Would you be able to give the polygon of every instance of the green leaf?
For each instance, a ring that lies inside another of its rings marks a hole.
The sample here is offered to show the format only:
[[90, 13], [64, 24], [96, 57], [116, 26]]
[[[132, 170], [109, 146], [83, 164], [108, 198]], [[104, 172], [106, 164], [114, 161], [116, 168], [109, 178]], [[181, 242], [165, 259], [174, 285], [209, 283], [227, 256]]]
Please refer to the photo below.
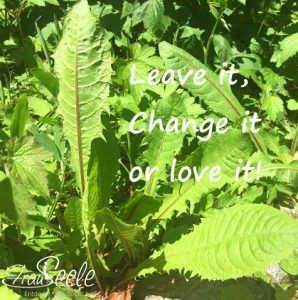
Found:
[[13, 113], [10, 128], [11, 136], [14, 137], [19, 137], [23, 135], [28, 115], [28, 103], [26, 94], [24, 94], [20, 97], [19, 97]]
[[[195, 71], [199, 69], [203, 69], [207, 72], [205, 76], [206, 80], [205, 84], [201, 86], [195, 85], [191, 79], [187, 80], [184, 86], [195, 96], [199, 97], [215, 112], [224, 115], [232, 121], [234, 121], [244, 116], [245, 111], [233, 94], [229, 85], [220, 85], [218, 76], [206, 67], [198, 60], [183, 50], [166, 42], [161, 42], [159, 45], [159, 52], [167, 67], [176, 70], [181, 70], [181, 73], [185, 75], [191, 69]], [[263, 152], [266, 152], [266, 146], [258, 134], [251, 134], [253, 140], [257, 148]]]
[[21, 299], [21, 296], [17, 294], [11, 289], [8, 288], [8, 287], [4, 285], [0, 287], [0, 298], [2, 299], [17, 300]]
[[244, 276], [249, 276], [256, 272], [261, 271], [270, 264], [278, 262], [289, 255], [298, 246], [298, 229], [297, 222], [292, 218], [284, 213], [266, 205], [260, 204], [248, 204], [231, 207], [218, 212], [211, 217], [206, 219], [199, 225], [195, 225], [194, 231], [184, 236], [178, 241], [173, 244], [168, 244], [160, 251], [154, 253], [145, 264], [148, 268], [139, 274], [146, 274], [146, 270], [151, 272], [154, 270], [170, 272], [170, 270], [177, 269], [185, 272], [189, 271], [193, 275], [199, 275], [203, 278], [215, 280], [226, 280], [232, 278], [238, 278]]
[[45, 6], [46, 2], [47, 3], [54, 5], [59, 6], [59, 2], [56, 0], [28, 0], [28, 2], [34, 5], [39, 6]]
[[0, 198], [1, 200], [0, 213], [4, 213], [6, 217], [14, 223], [19, 226], [22, 232], [29, 235], [32, 231], [32, 224], [29, 224], [28, 217], [28, 212], [32, 213], [36, 212], [36, 205], [24, 186], [19, 184], [18, 182], [12, 178], [5, 177], [0, 180]]
[[214, 49], [221, 63], [229, 61], [229, 60], [231, 56], [231, 49], [230, 45], [228, 41], [224, 36], [217, 34], [213, 36]]
[[164, 15], [164, 5], [162, 0], [149, 0], [145, 9], [144, 18], [144, 22], [145, 28], [152, 32], [153, 33], [164, 33], [167, 29], [170, 24], [171, 21], [169, 17]]
[[119, 216], [127, 223], [131, 224], [135, 224], [140, 221], [147, 216], [156, 212], [157, 212], [161, 204], [161, 200], [156, 198], [153, 198], [140, 192], [135, 192], [131, 198], [120, 208]]
[[290, 99], [289, 101], [288, 99], [287, 106], [289, 110], [294, 111], [298, 110], [298, 102], [296, 100], [292, 99]]
[[49, 160], [52, 155], [49, 151], [35, 142], [33, 137], [24, 137], [20, 138], [12, 139], [9, 144], [8, 147], [11, 159], [10, 162], [11, 175], [30, 192], [35, 195], [39, 195], [41, 196], [48, 197], [49, 195], [47, 172], [44, 167], [44, 161]]
[[97, 19], [91, 14], [88, 4], [86, 0], [82, 0], [72, 8], [65, 20], [63, 36], [55, 53], [56, 69], [60, 83], [59, 102], [59, 110], [63, 118], [63, 130], [66, 138], [70, 144], [73, 165], [82, 191], [85, 191], [85, 181], [90, 153], [91, 141], [97, 137], [102, 137], [103, 126], [100, 120], [103, 111], [107, 111], [106, 99], [109, 94], [109, 84], [111, 76], [111, 61], [110, 44], [104, 31], [98, 25]]
[[278, 46], [275, 50], [271, 59], [271, 62], [275, 62], [277, 67], [279, 67], [286, 61], [291, 57], [295, 55], [298, 51], [298, 33], [294, 33], [294, 34], [288, 36], [281, 41]]
[[277, 96], [269, 96], [265, 98], [263, 103], [262, 105], [262, 109], [266, 111], [269, 118], [270, 119], [274, 121], [278, 118], [279, 119], [283, 117], [284, 115], [284, 110], [283, 101]]
[[29, 210], [27, 216], [28, 214], [27, 220], [30, 225], [34, 226], [38, 226], [44, 229], [45, 229], [58, 233], [60, 233], [60, 231], [58, 227], [50, 223], [49, 222], [46, 218], [40, 215], [34, 214], [33, 214]]
[[248, 136], [239, 131], [234, 129], [231, 129], [223, 135], [217, 135], [212, 139], [205, 143], [203, 150], [199, 149], [190, 156], [188, 165], [197, 167], [199, 172], [206, 166], [212, 167], [218, 165], [221, 169], [222, 177], [220, 181], [216, 182], [211, 182], [206, 174], [200, 182], [195, 182], [194, 180], [190, 180], [182, 184], [179, 182], [175, 183], [174, 188], [172, 193], [164, 196], [162, 205], [156, 215], [157, 219], [164, 218], [170, 218], [175, 210], [180, 214], [186, 211], [187, 207], [185, 203], [186, 200], [190, 201], [191, 208], [195, 203], [199, 202], [202, 195], [207, 193], [214, 189], [221, 188], [224, 184], [234, 182], [234, 178], [235, 170], [239, 163], [240, 158], [245, 161], [249, 156], [251, 149], [251, 143]]
[[49, 136], [49, 135], [43, 132], [39, 132], [36, 126], [31, 126], [28, 130], [29, 132], [33, 134], [36, 141], [36, 142], [51, 152], [56, 160], [61, 160], [61, 156], [60, 152], [55, 143]]
[[93, 140], [91, 148], [90, 167], [88, 175], [88, 188], [86, 192], [87, 196], [83, 200], [83, 222], [86, 222], [86, 228], [88, 228], [88, 223], [92, 222], [96, 213], [96, 211], [108, 206], [112, 189], [112, 185], [119, 165], [118, 164], [119, 153], [118, 142], [111, 130], [105, 130], [104, 133], [105, 140], [99, 138], [94, 140]]
[[[287, 177], [286, 181], [290, 182], [293, 181], [297, 184], [298, 164], [296, 161], [295, 161], [291, 163], [287, 165], [288, 164], [278, 164], [266, 163], [266, 166], [262, 167], [258, 173], [256, 170], [251, 171], [249, 175], [248, 176], [248, 181], [253, 181], [257, 176], [258, 178], [267, 177], [272, 178], [276, 176], [279, 180], [283, 181], [285, 180], [282, 180], [285, 175]], [[247, 183], [243, 177], [241, 177], [238, 181], [233, 183], [227, 192], [228, 193], [234, 192], [238, 189], [239, 189], [243, 190], [246, 186], [247, 188]]]
[[64, 217], [66, 222], [68, 226], [74, 230], [78, 230], [82, 229], [82, 204], [80, 199], [75, 197], [70, 199], [64, 212]]
[[155, 48], [147, 45], [142, 45], [138, 43], [134, 43], [129, 47], [131, 59], [129, 61], [122, 59], [117, 60], [115, 64], [117, 67], [117, 78], [113, 78], [114, 81], [118, 82], [123, 85], [128, 89], [129, 89], [132, 96], [139, 101], [143, 95], [146, 88], [150, 88], [149, 84], [131, 85], [130, 80], [132, 65], [135, 64], [136, 66], [136, 71], [135, 78], [146, 78], [149, 71], [153, 68], [162, 68], [163, 66], [162, 60], [158, 56], [154, 56], [155, 52]]
[[[173, 159], [179, 152], [183, 144], [183, 139], [186, 133], [177, 133], [161, 131], [160, 129], [155, 127], [151, 133], [146, 133], [144, 140], [144, 144], [148, 145], [148, 149], [144, 153], [144, 158], [150, 167], [157, 166], [159, 169], [153, 173], [150, 179], [146, 184], [145, 191], [148, 195], [152, 195], [155, 193], [158, 180], [164, 180], [166, 177], [166, 167], [171, 163]], [[169, 96], [159, 101], [157, 105], [154, 109], [155, 111], [155, 117], [164, 120], [170, 120], [171, 117], [176, 117], [179, 121], [179, 125], [181, 125], [181, 121], [183, 117], [186, 118], [186, 112], [187, 110], [180, 95], [175, 92]], [[172, 137], [174, 133], [175, 138]]]
[[140, 227], [135, 225], [127, 224], [121, 220], [116, 216], [114, 212], [107, 208], [104, 208], [96, 213], [96, 220], [95, 222], [99, 228], [103, 223], [109, 230], [113, 231], [114, 235], [119, 239], [123, 247], [128, 255], [130, 260], [134, 261], [140, 254], [140, 249], [139, 247], [142, 243], [143, 233], [143, 229]]
[[292, 275], [297, 275], [298, 273], [298, 250], [296, 249], [288, 256], [280, 262], [280, 267], [288, 273]]
[[33, 71], [32, 69], [32, 74], [36, 77], [43, 86], [46, 87], [49, 92], [56, 98], [57, 98], [59, 91], [59, 82], [57, 78], [52, 74], [42, 69], [34, 69]]
[[31, 96], [29, 97], [28, 98], [28, 106], [31, 111], [32, 109], [33, 114], [38, 116], [43, 117], [47, 115], [53, 109], [51, 105], [45, 100], [35, 96]]

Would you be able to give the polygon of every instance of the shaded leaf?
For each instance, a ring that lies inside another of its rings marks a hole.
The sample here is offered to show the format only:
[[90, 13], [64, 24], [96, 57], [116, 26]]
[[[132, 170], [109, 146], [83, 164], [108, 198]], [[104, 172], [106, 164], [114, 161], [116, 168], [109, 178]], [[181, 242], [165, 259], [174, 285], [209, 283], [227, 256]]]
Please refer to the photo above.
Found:
[[[169, 271], [175, 269], [186, 272], [189, 271], [193, 275], [197, 274], [206, 279], [218, 279], [223, 280], [251, 275], [256, 272], [261, 271], [267, 266], [286, 257], [297, 247], [298, 241], [298, 229], [297, 222], [284, 213], [266, 205], [258, 204], [245, 204], [223, 210], [204, 220], [200, 225], [195, 226], [194, 231], [184, 236], [178, 241], [173, 244], [167, 244], [162, 250], [155, 253], [147, 263], [150, 269], [146, 269], [151, 272], [155, 269], [161, 271]], [[140, 273], [145, 274], [146, 270]]]
[[28, 103], [26, 94], [24, 94], [20, 97], [19, 97], [16, 105], [13, 112], [10, 128], [11, 136], [14, 137], [19, 137], [23, 135], [28, 115]]
[[271, 59], [271, 62], [275, 62], [277, 67], [279, 67], [286, 61], [291, 57], [295, 55], [298, 51], [298, 33], [293, 33], [295, 34], [290, 35], [285, 38], [280, 42], [278, 47], [275, 50]]

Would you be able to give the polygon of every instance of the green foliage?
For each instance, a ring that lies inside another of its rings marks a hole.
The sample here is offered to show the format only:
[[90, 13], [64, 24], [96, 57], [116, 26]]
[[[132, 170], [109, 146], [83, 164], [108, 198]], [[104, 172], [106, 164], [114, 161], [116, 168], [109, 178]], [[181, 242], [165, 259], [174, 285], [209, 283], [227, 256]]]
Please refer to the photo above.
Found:
[[[218, 135], [212, 140], [208, 142], [204, 145], [203, 150], [199, 149], [192, 154], [189, 159], [190, 166], [197, 166], [200, 162], [200, 170], [207, 166], [211, 167], [217, 165], [221, 167], [223, 176], [220, 181], [214, 182], [210, 182], [206, 176], [199, 182], [195, 182], [194, 180], [190, 180], [182, 184], [180, 182], [176, 182], [173, 188], [173, 193], [165, 195], [161, 206], [156, 216], [158, 219], [171, 217], [174, 211], [176, 211], [180, 214], [188, 210], [188, 208], [185, 203], [187, 200], [190, 201], [190, 206], [193, 208], [196, 202], [205, 194], [206, 194], [212, 190], [220, 188], [225, 184], [234, 182], [233, 172], [238, 162], [238, 158], [240, 155], [243, 159], [248, 158], [250, 151], [251, 144], [249, 138], [237, 130], [232, 130], [222, 136]], [[226, 147], [228, 147], [229, 151], [225, 151]], [[222, 153], [219, 157], [218, 153]]]
[[138, 226], [125, 223], [118, 218], [116, 216], [112, 211], [107, 208], [102, 209], [97, 212], [95, 221], [97, 226], [100, 227], [104, 224], [107, 228], [113, 232], [115, 236], [121, 243], [128, 255], [129, 260], [135, 261], [138, 255], [140, 254], [138, 250], [139, 250], [138, 245], [141, 245], [143, 236], [142, 228]]
[[[217, 279], [223, 280], [251, 275], [259, 271], [262, 271], [264, 267], [274, 262], [279, 261], [287, 256], [297, 245], [298, 228], [296, 222], [289, 216], [277, 210], [264, 205], [249, 204], [245, 204], [226, 209], [203, 221], [202, 224], [195, 226], [192, 232], [184, 236], [178, 241], [172, 244], [167, 245], [159, 252], [154, 253], [147, 263], [151, 273], [153, 267], [158, 271], [162, 270], [167, 271], [175, 269], [182, 271], [189, 272], [193, 275], [199, 274], [202, 278], [218, 280]], [[142, 275], [146, 270], [141, 272]]]
[[69, 141], [72, 153], [73, 163], [81, 185], [83, 192], [85, 188], [85, 180], [90, 153], [91, 140], [102, 135], [103, 126], [100, 120], [103, 111], [108, 111], [105, 100], [109, 93], [109, 82], [111, 74], [111, 69], [110, 46], [107, 40], [107, 37], [103, 30], [98, 26], [97, 21], [90, 11], [87, 1], [82, 1], [75, 5], [72, 9], [64, 22], [65, 26], [63, 35], [55, 54], [55, 65], [60, 82], [59, 101], [59, 112], [63, 115], [64, 124], [63, 128], [66, 139]]
[[32, 137], [23, 137], [25, 138], [11, 140], [8, 146], [9, 153], [11, 153], [10, 162], [9, 166], [11, 175], [21, 184], [34, 194], [35, 193], [42, 196], [48, 197], [49, 195], [48, 185], [47, 172], [44, 168], [43, 161], [51, 159], [51, 153], [47, 150], [36, 143]]
[[[232, 92], [229, 85], [220, 86], [218, 76], [208, 69], [199, 61], [181, 49], [169, 44], [166, 42], [162, 42], [159, 46], [160, 54], [168, 68], [178, 69], [183, 70], [185, 75], [191, 68], [193, 70], [202, 69], [206, 70], [206, 84], [199, 86], [194, 84], [192, 80], [188, 80], [185, 84], [185, 86], [193, 95], [201, 98], [214, 112], [219, 113], [227, 117], [232, 121], [234, 121], [244, 115], [244, 110]], [[267, 151], [264, 144], [259, 136], [253, 135], [253, 140], [255, 143], [257, 148], [262, 151]]]
[[164, 15], [164, 5], [162, 0], [149, 0], [146, 4], [145, 10], [144, 13], [144, 27], [153, 33], [164, 33], [167, 29], [171, 22], [170, 18]]
[[10, 128], [11, 136], [19, 137], [23, 134], [26, 122], [28, 115], [28, 103], [27, 98], [25, 94], [24, 94], [19, 98], [14, 110], [12, 117], [11, 124]]
[[286, 61], [291, 57], [295, 55], [298, 51], [298, 32], [294, 34], [290, 35], [285, 38], [280, 42], [271, 59], [272, 62], [275, 62], [277, 67], [279, 67]]
[[[182, 133], [175, 134], [175, 138], [174, 141], [171, 133], [162, 132], [156, 127], [150, 134], [148, 133], [144, 138], [144, 143], [148, 145], [148, 149], [144, 153], [144, 158], [149, 166], [157, 166], [159, 169], [158, 175], [153, 174], [150, 179], [146, 184], [145, 188], [145, 192], [149, 195], [153, 194], [156, 189], [158, 180], [165, 179], [166, 175], [166, 168], [180, 150], [182, 146], [184, 134]], [[156, 118], [163, 118], [167, 120], [173, 117], [178, 117], [178, 120], [186, 117], [186, 108], [184, 105], [182, 97], [177, 94], [178, 93], [173, 93], [168, 96], [160, 101], [155, 109], [156, 115], [155, 113]]]

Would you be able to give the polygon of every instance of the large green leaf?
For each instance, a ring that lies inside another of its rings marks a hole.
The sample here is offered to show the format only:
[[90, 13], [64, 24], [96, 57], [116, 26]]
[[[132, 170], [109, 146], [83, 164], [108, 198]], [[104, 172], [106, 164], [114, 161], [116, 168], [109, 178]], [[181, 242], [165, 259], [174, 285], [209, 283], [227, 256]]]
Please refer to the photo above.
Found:
[[118, 167], [119, 150], [117, 140], [111, 130], [104, 130], [104, 140], [100, 138], [93, 140], [91, 148], [90, 165], [88, 175], [86, 195], [83, 199], [83, 221], [85, 228], [88, 228], [93, 220], [97, 211], [107, 206], [108, 206], [112, 189], [112, 186]]
[[286, 61], [291, 57], [295, 55], [298, 51], [298, 33], [294, 33], [294, 34], [288, 36], [282, 40], [279, 44], [279, 45], [275, 50], [271, 59], [272, 62], [275, 62], [277, 67], [279, 67]]
[[88, 4], [86, 0], [82, 0], [72, 8], [66, 18], [64, 26], [63, 36], [55, 54], [56, 68], [60, 84], [59, 101], [59, 110], [63, 117], [63, 130], [66, 138], [69, 142], [71, 147], [72, 160], [82, 191], [85, 189], [85, 180], [90, 153], [91, 142], [94, 138], [102, 136], [103, 126], [101, 122], [101, 116], [103, 111], [107, 110], [106, 99], [109, 93], [109, 85], [111, 74], [111, 63], [110, 44], [104, 31], [98, 25], [97, 19], [90, 11]]
[[117, 239], [119, 239], [123, 247], [128, 255], [130, 260], [135, 260], [140, 254], [140, 249], [139, 247], [142, 243], [143, 234], [143, 229], [137, 225], [127, 224], [121, 220], [116, 216], [114, 212], [107, 208], [104, 208], [96, 213], [96, 223], [100, 228], [103, 223], [107, 228], [113, 232]]
[[169, 17], [164, 15], [164, 5], [162, 0], [149, 0], [145, 8], [144, 18], [144, 22], [145, 28], [149, 29], [151, 32], [156, 33], [164, 33], [167, 29], [170, 24], [171, 21]]
[[204, 150], [195, 152], [192, 155], [188, 160], [189, 161], [188, 165], [197, 167], [199, 171], [208, 166], [211, 168], [216, 165], [221, 166], [222, 179], [217, 182], [211, 182], [207, 176], [204, 176], [200, 182], [196, 182], [193, 180], [189, 180], [182, 184], [180, 182], [176, 182], [172, 193], [165, 196], [161, 207], [156, 215], [157, 219], [171, 217], [175, 209], [179, 213], [185, 212], [187, 207], [184, 201], [189, 200], [192, 207], [197, 202], [199, 202], [202, 195], [207, 193], [211, 190], [222, 187], [225, 183], [233, 183], [235, 170], [239, 163], [238, 161], [240, 158], [244, 160], [248, 158], [251, 150], [251, 143], [249, 138], [240, 131], [231, 128], [228, 132], [223, 135], [217, 135], [202, 146]]
[[[145, 134], [144, 143], [148, 145], [148, 149], [144, 153], [144, 158], [150, 167], [157, 166], [159, 169], [153, 173], [150, 179], [146, 184], [145, 188], [145, 192], [150, 195], [154, 194], [155, 192], [158, 180], [166, 178], [166, 168], [173, 160], [174, 156], [178, 154], [183, 144], [183, 138], [185, 134], [181, 132], [177, 133], [173, 132], [168, 133], [159, 129], [160, 128], [155, 127], [152, 132]], [[184, 104], [182, 97], [175, 92], [173, 94], [159, 101], [156, 107], [154, 108], [155, 112], [155, 118], [160, 118], [165, 121], [169, 121], [171, 117], [176, 117], [180, 126], [182, 118], [186, 118], [186, 112], [187, 110]], [[164, 127], [166, 124], [164, 121]]]
[[25, 137], [21, 138], [16, 138], [9, 141], [8, 147], [10, 158], [10, 171], [11, 175], [19, 184], [23, 185], [25, 189], [35, 195], [47, 197], [49, 196], [48, 179], [48, 174], [44, 166], [44, 161], [51, 159], [52, 153], [43, 147], [36, 143], [33, 137]]
[[278, 262], [289, 255], [298, 246], [298, 229], [297, 222], [290, 216], [269, 206], [261, 204], [244, 204], [225, 209], [204, 220], [201, 224], [195, 226], [194, 231], [184, 236], [178, 241], [173, 244], [167, 244], [161, 251], [157, 251], [144, 265], [148, 268], [144, 270], [140, 274], [155, 271], [169, 271], [175, 269], [191, 272], [192, 276], [198, 274], [203, 278], [224, 280], [232, 278], [237, 278], [251, 275], [256, 272], [261, 271], [270, 264]]
[[[87, 255], [93, 269], [95, 270], [97, 279], [99, 284], [100, 279], [107, 271], [102, 255], [97, 255], [96, 250], [98, 243], [94, 233], [92, 229], [97, 211], [107, 206], [109, 202], [113, 183], [118, 167], [118, 163], [119, 151], [117, 141], [107, 123], [106, 125], [107, 130], [104, 130], [104, 140], [100, 138], [92, 140], [91, 151], [91, 155], [89, 164], [87, 185], [86, 190], [82, 198], [81, 207], [81, 212], [82, 214], [81, 219], [86, 240], [87, 246]], [[72, 220], [69, 220], [72, 224]], [[75, 222], [80, 219], [78, 218]]]
[[0, 196], [1, 202], [0, 209], [0, 213], [2, 213], [11, 221], [15, 224], [18, 225], [22, 232], [26, 234], [30, 234], [33, 227], [29, 222], [28, 217], [28, 213], [32, 213], [36, 212], [36, 205], [24, 186], [20, 184], [12, 178], [4, 177], [0, 179]]
[[[159, 52], [167, 67], [176, 70], [180, 69], [182, 74], [186, 75], [189, 70], [203, 69], [207, 72], [205, 76], [206, 80], [205, 84], [198, 86], [192, 81], [191, 76], [184, 85], [193, 95], [199, 97], [215, 112], [223, 115], [233, 121], [244, 116], [246, 112], [232, 92], [230, 87], [228, 84], [220, 85], [218, 75], [213, 72], [198, 60], [183, 50], [166, 42], [161, 42], [159, 45]], [[264, 152], [266, 151], [265, 145], [258, 134], [251, 134], [253, 141], [258, 149]]]

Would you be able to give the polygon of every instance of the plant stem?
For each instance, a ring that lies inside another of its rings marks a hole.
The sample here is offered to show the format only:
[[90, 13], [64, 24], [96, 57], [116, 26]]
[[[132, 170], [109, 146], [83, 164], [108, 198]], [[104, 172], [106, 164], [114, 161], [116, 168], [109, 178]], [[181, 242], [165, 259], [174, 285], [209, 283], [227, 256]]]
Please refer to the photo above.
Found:
[[207, 43], [204, 55], [204, 63], [206, 67], [208, 64], [208, 57], [210, 46], [212, 41], [217, 28], [219, 23], [220, 17], [221, 19], [222, 12], [221, 12], [216, 20], [211, 32], [211, 33], [207, 42]]
[[49, 54], [48, 48], [45, 41], [41, 31], [37, 23], [35, 21], [35, 25], [37, 32], [38, 37], [41, 43], [42, 49], [46, 58], [46, 60], [49, 66], [51, 67], [50, 55]]
[[127, 152], [129, 160], [130, 166], [130, 168], [132, 168], [132, 164], [131, 153], [131, 141], [129, 132], [127, 132], [127, 137], [128, 147]]
[[130, 172], [123, 162], [122, 162], [120, 158], [119, 161], [120, 164], [124, 169], [127, 173], [129, 176]]
[[297, 128], [295, 136], [293, 140], [291, 150], [291, 154], [294, 156], [296, 152], [298, 140], [298, 130]]
[[2, 82], [0, 79], [0, 97], [3, 105], [5, 105], [5, 96]]
[[[56, 196], [56, 197], [51, 207], [47, 218], [48, 220], [49, 221], [50, 221], [52, 217], [54, 212], [55, 212], [58, 202], [59, 201], [61, 196], [59, 192]], [[65, 178], [65, 168], [63, 163], [61, 160], [61, 169], [62, 173], [61, 186], [61, 190], [63, 189]]]

